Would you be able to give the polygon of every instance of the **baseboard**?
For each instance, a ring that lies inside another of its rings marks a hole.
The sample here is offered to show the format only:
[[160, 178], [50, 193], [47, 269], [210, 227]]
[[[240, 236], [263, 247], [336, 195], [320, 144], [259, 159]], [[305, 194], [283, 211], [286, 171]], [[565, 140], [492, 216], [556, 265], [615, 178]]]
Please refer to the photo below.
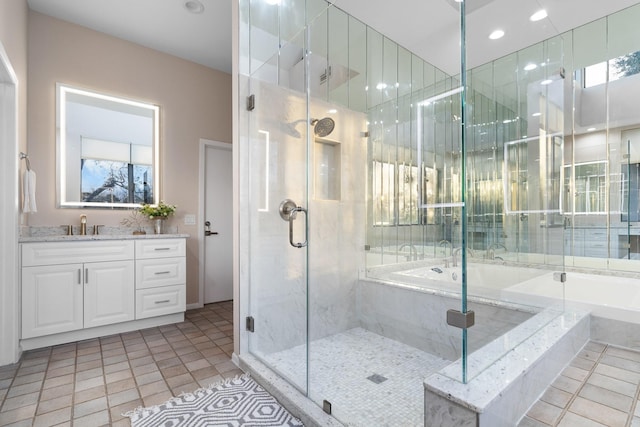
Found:
[[204, 305], [198, 302], [196, 303], [187, 304], [186, 307], [187, 310], [199, 309], [204, 307]]
[[126, 322], [67, 332], [20, 340], [20, 345], [22, 350], [29, 350], [72, 342], [79, 341], [138, 330], [170, 324], [184, 322], [184, 312], [177, 313]]

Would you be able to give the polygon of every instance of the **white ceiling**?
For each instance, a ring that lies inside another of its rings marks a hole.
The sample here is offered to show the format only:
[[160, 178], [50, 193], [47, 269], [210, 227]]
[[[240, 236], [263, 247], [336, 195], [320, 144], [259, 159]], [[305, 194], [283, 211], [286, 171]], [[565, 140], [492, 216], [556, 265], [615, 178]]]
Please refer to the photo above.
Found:
[[[185, 0], [27, 0], [31, 9], [226, 72], [231, 72], [231, 0], [200, 0], [205, 6], [204, 13], [196, 15], [187, 12], [184, 6]], [[467, 66], [474, 67], [551, 37], [637, 3], [635, 0], [467, 0]], [[379, 31], [429, 62], [450, 74], [458, 74], [460, 59], [457, 53], [459, 46], [459, 14], [455, 0], [395, 0], [392, 4], [387, 0], [335, 0], [335, 5]], [[527, 18], [540, 8], [546, 8], [550, 17], [534, 24]], [[497, 41], [488, 40], [488, 34], [496, 28], [504, 29], [506, 36]]]

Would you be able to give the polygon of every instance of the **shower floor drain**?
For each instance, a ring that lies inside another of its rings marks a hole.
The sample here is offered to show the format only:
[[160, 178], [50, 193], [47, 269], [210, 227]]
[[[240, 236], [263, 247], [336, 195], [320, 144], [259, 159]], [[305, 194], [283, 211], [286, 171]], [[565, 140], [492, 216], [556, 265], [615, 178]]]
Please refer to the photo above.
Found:
[[381, 375], [377, 374], [370, 375], [372, 376], [367, 377], [367, 379], [377, 384], [379, 384], [387, 380], [387, 378]]

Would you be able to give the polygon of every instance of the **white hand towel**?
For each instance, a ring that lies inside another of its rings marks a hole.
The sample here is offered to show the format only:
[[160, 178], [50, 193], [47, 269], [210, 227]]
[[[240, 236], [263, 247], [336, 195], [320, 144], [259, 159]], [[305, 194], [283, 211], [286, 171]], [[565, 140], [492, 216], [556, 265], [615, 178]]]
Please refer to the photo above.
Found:
[[36, 173], [32, 170], [27, 170], [24, 172], [23, 187], [23, 212], [26, 213], [33, 212], [37, 212], [36, 200], [35, 196], [36, 186]]

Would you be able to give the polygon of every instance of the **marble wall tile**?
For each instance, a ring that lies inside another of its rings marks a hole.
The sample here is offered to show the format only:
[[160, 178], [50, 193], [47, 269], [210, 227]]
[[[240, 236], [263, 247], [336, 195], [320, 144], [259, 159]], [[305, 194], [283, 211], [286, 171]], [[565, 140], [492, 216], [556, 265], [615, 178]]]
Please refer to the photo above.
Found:
[[638, 350], [640, 350], [640, 330], [637, 323], [633, 323], [610, 319], [591, 315], [591, 339], [595, 341], [605, 342], [610, 344]]
[[[358, 317], [362, 327], [387, 337], [415, 347], [446, 359], [454, 360], [461, 356], [461, 329], [450, 326], [446, 323], [446, 313], [448, 309], [460, 309], [460, 300], [455, 296], [448, 296], [415, 288], [402, 287], [375, 281], [361, 280], [358, 289]], [[469, 351], [473, 352], [533, 316], [532, 312], [515, 310], [497, 305], [469, 302], [469, 309], [475, 311], [476, 323], [468, 332]]]
[[[354, 308], [359, 268], [364, 262], [365, 226], [356, 219], [366, 217], [366, 143], [361, 134], [366, 128], [366, 115], [314, 100], [309, 111], [310, 117], [325, 117], [328, 110], [336, 108], [335, 129], [325, 140], [339, 153], [340, 163], [338, 170], [317, 170], [314, 159], [317, 142], [312, 139], [308, 148], [307, 133], [313, 130], [307, 122], [306, 100], [304, 94], [253, 79], [251, 89], [258, 100], [268, 99], [270, 108], [253, 111], [248, 119], [249, 129], [242, 130], [246, 135], [240, 148], [241, 164], [247, 175], [241, 183], [241, 212], [249, 212], [241, 218], [241, 240], [250, 247], [243, 259], [250, 267], [246, 274], [241, 274], [241, 293], [250, 301], [242, 310], [255, 319], [256, 333], [247, 336], [252, 351], [267, 354], [303, 344], [307, 338], [313, 340], [358, 326]], [[284, 199], [291, 199], [298, 205], [308, 209], [308, 215], [299, 212], [293, 224], [293, 241], [297, 243], [309, 240], [307, 248], [295, 248], [289, 244], [289, 223], [280, 217], [279, 206]], [[316, 190], [316, 180], [334, 180], [340, 192], [328, 195]], [[305, 236], [305, 224], [310, 232]], [[311, 159], [307, 169], [308, 155]]]
[[425, 390], [425, 408], [424, 412], [425, 416], [424, 425], [427, 426], [450, 427], [478, 427], [478, 421], [477, 413], [462, 406], [456, 404], [428, 390]]

